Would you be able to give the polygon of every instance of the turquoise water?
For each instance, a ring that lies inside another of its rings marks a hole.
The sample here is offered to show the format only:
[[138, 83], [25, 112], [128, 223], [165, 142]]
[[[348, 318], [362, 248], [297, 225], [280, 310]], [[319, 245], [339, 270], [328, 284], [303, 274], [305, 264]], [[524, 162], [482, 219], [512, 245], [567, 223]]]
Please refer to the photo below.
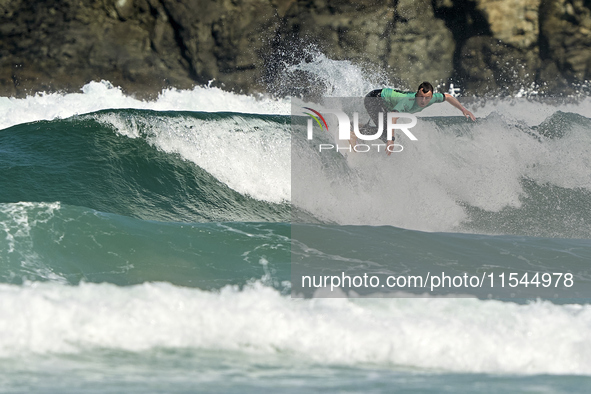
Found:
[[548, 393], [585, 392], [589, 384], [588, 378], [580, 376], [542, 376], [467, 374], [448, 374], [435, 371], [424, 372], [406, 368], [395, 368], [381, 369], [371, 365], [350, 367], [296, 362], [285, 363], [278, 357], [243, 356], [232, 352], [216, 352], [156, 351], [133, 353], [104, 351], [89, 355], [64, 356], [57, 359], [40, 357], [25, 359], [22, 363], [2, 365], [4, 370], [14, 375], [2, 391], [12, 393], [38, 392], [69, 393], [83, 392], [94, 393], [116, 393], [120, 392], [141, 393], [188, 393], [199, 392], [222, 393], [253, 393], [265, 391], [284, 393], [299, 393], [303, 391], [314, 393], [330, 391], [379, 393], [386, 392], [402, 393], [407, 392], [436, 393], [496, 393], [505, 391], [519, 393], [541, 392]]
[[[591, 178], [587, 164], [589, 118], [557, 111], [536, 127], [491, 115], [472, 125], [437, 117], [423, 119], [416, 131], [424, 145], [406, 145], [406, 155], [395, 158], [320, 156], [297, 135], [291, 146], [291, 117], [279, 115], [112, 109], [60, 119], [25, 122], [0, 130], [0, 384], [3, 392], [154, 392], [423, 392], [427, 393], [588, 392], [591, 386], [589, 276], [591, 225]], [[558, 297], [553, 293], [499, 294], [459, 292], [476, 298], [313, 298], [292, 282], [292, 263], [312, 274], [339, 273], [342, 266], [385, 273], [458, 272], [485, 270], [531, 272], [555, 270], [572, 272], [577, 286]], [[291, 173], [290, 153], [306, 158], [306, 173]], [[364, 190], [360, 200], [337, 198], [351, 184]], [[391, 182], [375, 182], [385, 174], [397, 174]], [[374, 198], [385, 194], [393, 198], [385, 202]], [[364, 209], [359, 201], [375, 200]], [[316, 179], [331, 179], [321, 186]]]

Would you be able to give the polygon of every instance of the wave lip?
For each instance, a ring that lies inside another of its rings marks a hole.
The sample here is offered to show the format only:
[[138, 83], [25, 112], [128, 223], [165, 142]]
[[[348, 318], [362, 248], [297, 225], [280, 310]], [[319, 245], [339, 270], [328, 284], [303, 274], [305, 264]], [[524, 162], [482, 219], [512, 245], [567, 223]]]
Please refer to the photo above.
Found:
[[258, 97], [227, 92], [215, 87], [196, 87], [192, 90], [165, 89], [154, 101], [139, 100], [131, 96], [125, 95], [119, 87], [114, 87], [108, 80], [99, 82], [90, 82], [81, 89], [81, 93], [42, 93], [22, 99], [10, 98], [0, 98], [0, 130], [14, 125], [43, 120], [64, 119], [75, 115], [89, 113], [107, 109], [142, 109], [160, 111], [191, 111], [252, 113], [259, 114], [289, 114], [289, 100], [271, 98], [262, 96]]
[[184, 159], [196, 164], [236, 191], [258, 199], [276, 203], [290, 200], [290, 162], [288, 118], [276, 116], [250, 115], [233, 113], [158, 113], [102, 112], [91, 116], [99, 123], [114, 130], [119, 134], [134, 138], [139, 137], [146, 139], [148, 143], [167, 153], [178, 154]]

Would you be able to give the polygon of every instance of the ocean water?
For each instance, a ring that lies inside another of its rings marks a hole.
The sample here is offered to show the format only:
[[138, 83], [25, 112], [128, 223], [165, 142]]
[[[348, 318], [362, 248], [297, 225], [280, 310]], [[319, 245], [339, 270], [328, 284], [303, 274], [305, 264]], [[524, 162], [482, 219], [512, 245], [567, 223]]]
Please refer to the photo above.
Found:
[[[470, 104], [479, 121], [467, 124], [447, 103], [427, 109], [414, 130], [422, 144], [406, 144], [401, 155], [321, 155], [299, 134], [292, 135], [291, 99], [247, 96], [211, 88], [164, 92], [152, 102], [135, 100], [107, 82], [92, 82], [77, 94], [44, 94], [21, 99], [0, 98], [0, 391], [4, 393], [216, 393], [301, 392], [542, 393], [590, 392], [591, 388], [591, 158], [591, 101], [553, 102], [522, 97]], [[486, 269], [572, 273], [575, 286], [558, 296], [554, 291], [490, 297], [456, 288], [451, 297], [411, 291], [393, 299], [374, 294], [313, 293], [297, 294], [292, 278], [292, 261], [313, 271], [319, 260], [338, 270], [342, 262], [399, 272]], [[384, 82], [366, 76], [355, 66], [321, 57], [300, 67], [325, 80], [326, 95], [340, 96], [345, 90], [360, 95]], [[291, 171], [293, 158], [305, 158], [305, 171]], [[341, 252], [352, 244], [356, 251]]]

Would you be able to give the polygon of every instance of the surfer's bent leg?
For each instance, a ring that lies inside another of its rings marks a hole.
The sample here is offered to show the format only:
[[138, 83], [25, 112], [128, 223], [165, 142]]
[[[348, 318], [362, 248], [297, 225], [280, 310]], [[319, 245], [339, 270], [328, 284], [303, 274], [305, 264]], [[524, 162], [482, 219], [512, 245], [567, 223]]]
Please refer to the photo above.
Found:
[[363, 134], [375, 134], [379, 125], [379, 114], [381, 111], [383, 118], [383, 132], [380, 138], [382, 141], [386, 142], [386, 138], [387, 134], [386, 132], [387, 118], [387, 109], [385, 108], [384, 101], [381, 97], [381, 93], [382, 89], [378, 89], [370, 92], [365, 96], [364, 103], [365, 108], [371, 119], [375, 125], [376, 129], [364, 130], [359, 131]]

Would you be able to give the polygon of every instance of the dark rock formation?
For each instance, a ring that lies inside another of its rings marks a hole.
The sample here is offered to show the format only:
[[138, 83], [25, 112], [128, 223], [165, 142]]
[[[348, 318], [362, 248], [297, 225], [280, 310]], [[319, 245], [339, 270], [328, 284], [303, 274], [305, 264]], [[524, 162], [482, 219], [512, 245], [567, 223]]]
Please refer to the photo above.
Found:
[[21, 0], [0, 2], [0, 13], [4, 13], [0, 22], [0, 82], [3, 95], [23, 95], [34, 91], [76, 90], [89, 81], [99, 79], [108, 79], [113, 83], [142, 94], [156, 91], [167, 85], [190, 87], [194, 84], [194, 77], [187, 66], [187, 61], [177, 41], [176, 33], [161, 3], [152, 5], [145, 1], [89, 2], [75, 0], [38, 2]]
[[550, 90], [561, 90], [566, 87], [567, 92], [573, 89], [568, 88], [569, 84], [576, 84], [591, 78], [591, 2], [579, 0], [553, 0], [551, 1], [543, 1], [540, 10], [540, 23], [541, 27], [540, 42], [541, 58], [544, 62], [540, 72], [540, 81], [546, 83]]
[[538, 55], [538, 48], [534, 47], [528, 50], [523, 50], [507, 44], [493, 37], [485, 36], [476, 36], [468, 39], [462, 49], [459, 65], [461, 74], [461, 85], [468, 91], [477, 93], [481, 95], [487, 94], [501, 94], [519, 91], [522, 87], [527, 88], [535, 85], [536, 79], [536, 73], [540, 63]]
[[[510, 94], [522, 87], [537, 84], [550, 93], [569, 91], [573, 84], [581, 83], [591, 77], [591, 8], [588, 0], [391, 0], [384, 2], [373, 0], [220, 0], [51, 0], [43, 2], [28, 0], [0, 0], [0, 96], [21, 96], [40, 91], [75, 91], [91, 80], [104, 79], [142, 97], [158, 94], [165, 87], [187, 88], [214, 80], [218, 86], [245, 92], [263, 91], [274, 88], [284, 66], [301, 62], [310, 56], [309, 48], [315, 48], [333, 59], [348, 60], [384, 71], [393, 79], [409, 89], [425, 79], [435, 83], [459, 82], [467, 94]], [[277, 93], [297, 93], [306, 85], [314, 85], [307, 74], [293, 75], [294, 89]]]

